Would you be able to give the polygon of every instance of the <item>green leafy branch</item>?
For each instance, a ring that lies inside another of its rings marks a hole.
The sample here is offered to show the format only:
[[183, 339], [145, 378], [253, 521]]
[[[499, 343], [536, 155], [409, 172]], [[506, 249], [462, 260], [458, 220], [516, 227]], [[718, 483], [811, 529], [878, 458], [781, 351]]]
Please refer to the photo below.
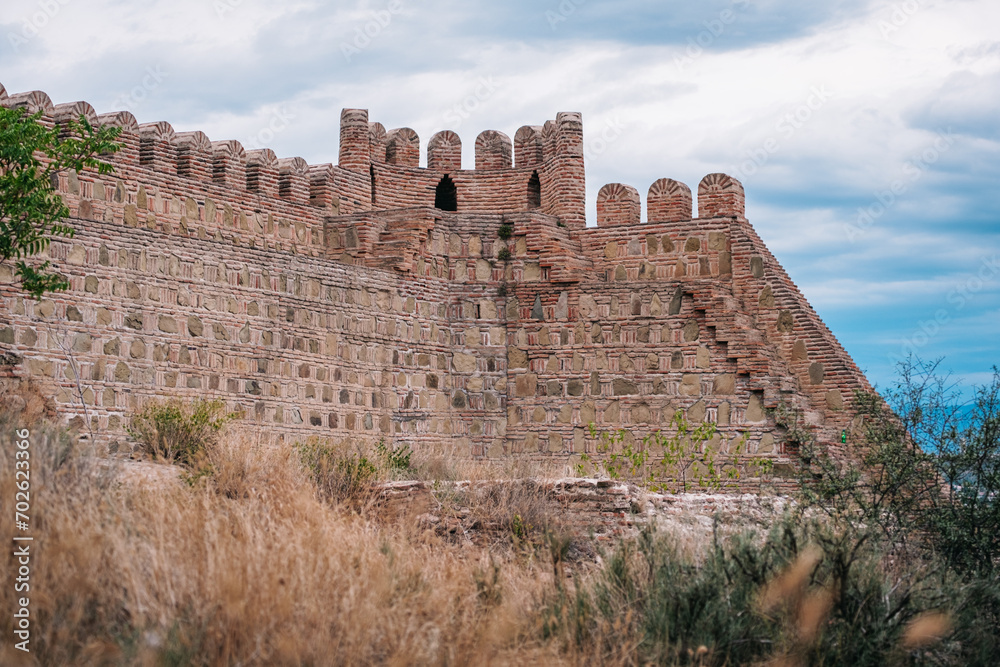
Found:
[[0, 266], [12, 262], [23, 289], [38, 300], [47, 291], [67, 289], [69, 283], [59, 273], [48, 272], [49, 260], [33, 267], [23, 260], [46, 250], [52, 236], [72, 237], [75, 230], [60, 221], [70, 216], [70, 210], [55, 191], [59, 173], [65, 170], [79, 171], [87, 169], [103, 174], [113, 173], [113, 166], [98, 157], [112, 154], [121, 148], [117, 140], [122, 128], [105, 126], [95, 128], [84, 116], [59, 126], [48, 128], [40, 122], [43, 112], [28, 114], [24, 108], [9, 109], [0, 107]]

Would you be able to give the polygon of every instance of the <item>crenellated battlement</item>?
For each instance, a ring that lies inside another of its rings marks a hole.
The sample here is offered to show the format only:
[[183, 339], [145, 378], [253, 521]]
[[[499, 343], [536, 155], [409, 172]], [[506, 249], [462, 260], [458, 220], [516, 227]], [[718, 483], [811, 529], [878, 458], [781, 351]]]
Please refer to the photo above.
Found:
[[[582, 147], [582, 123], [579, 113], [562, 113], [542, 126], [524, 126], [517, 131], [514, 142], [506, 133], [494, 130], [483, 131], [476, 137], [473, 168], [465, 168], [462, 161], [462, 139], [454, 131], [444, 130], [432, 136], [426, 147], [426, 167], [420, 167], [421, 139], [411, 128], [386, 129], [379, 123], [370, 121], [366, 110], [350, 109], [342, 111], [340, 137], [340, 168], [358, 174], [348, 185], [349, 191], [344, 199], [359, 202], [340, 207], [341, 213], [425, 206], [444, 206], [443, 211], [511, 213], [536, 210], [559, 217], [572, 228], [585, 227], [585, 183]], [[366, 193], [370, 193], [369, 206], [363, 204]], [[441, 194], [444, 188], [449, 192], [447, 198]]]
[[800, 408], [821, 442], [834, 449], [852, 424], [848, 408], [854, 392], [868, 383], [746, 221], [744, 187], [731, 175], [708, 174], [693, 191], [682, 182], [660, 177], [646, 190], [646, 217], [639, 188], [609, 183], [598, 192], [596, 226], [586, 226], [582, 117], [571, 111], [509, 134], [487, 129], [474, 138], [474, 164], [463, 164], [463, 139], [452, 130], [437, 131], [426, 143], [424, 164], [420, 136], [410, 127], [387, 129], [362, 109], [342, 109], [337, 163], [314, 164], [193, 131], [178, 132], [169, 122], [139, 123], [127, 110], [100, 114], [86, 101], [56, 105], [41, 91], [11, 94], [0, 84], [0, 105], [42, 112], [42, 123], [55, 128], [79, 117], [123, 129], [113, 175], [62, 172], [54, 182], [70, 211], [74, 239], [55, 238], [45, 256], [70, 282], [70, 289], [38, 302], [25, 298], [0, 269], [0, 353], [24, 359], [17, 372], [49, 381], [61, 411], [119, 438], [126, 414], [154, 396], [218, 397], [278, 438], [374, 442], [383, 437], [410, 445], [480, 457], [516, 454], [570, 458], [597, 450], [588, 425], [640, 435], [669, 425], [676, 410], [719, 425], [713, 448], [771, 459], [791, 486], [797, 453], [782, 447], [770, 409], [785, 401]]
[[92, 123], [121, 127], [123, 149], [112, 158], [115, 164], [127, 168], [140, 168], [201, 183], [214, 183], [251, 194], [309, 205], [319, 205], [346, 213], [438, 204], [438, 189], [446, 177], [454, 192], [454, 210], [472, 212], [513, 212], [536, 210], [559, 217], [572, 228], [585, 227], [585, 189], [581, 114], [564, 112], [541, 126], [522, 126], [512, 140], [505, 133], [489, 129], [476, 136], [474, 168], [462, 168], [462, 139], [449, 129], [436, 133], [427, 144], [426, 167], [420, 167], [421, 139], [412, 128], [387, 129], [380, 123], [369, 120], [367, 109], [344, 109], [341, 113], [339, 160], [334, 167], [306, 164], [299, 158], [279, 158], [268, 148], [246, 151], [237, 140], [213, 141], [201, 131], [178, 132], [166, 121], [139, 124], [128, 111], [98, 114], [88, 102], [54, 105], [48, 95], [39, 91], [8, 95], [5, 90], [0, 104], [44, 112], [44, 122], [57, 125], [83, 116]]
[[460, 171], [462, 167], [462, 143], [460, 137], [454, 132], [450, 130], [445, 130], [435, 134], [429, 141], [427, 149], [427, 164], [429, 169], [446, 173]]
[[[665, 178], [655, 181], [650, 187], [647, 194], [647, 216], [649, 222], [679, 222], [692, 219], [724, 217], [743, 218], [745, 214], [745, 197], [742, 185], [739, 181], [725, 174], [718, 173], [705, 176], [698, 186], [698, 216], [693, 213], [691, 191], [687, 185], [674, 180]], [[616, 183], [602, 186], [597, 199], [597, 227], [606, 227], [640, 224], [641, 202], [638, 190], [632, 186]]]
[[[501, 131], [485, 130], [475, 138], [475, 167], [463, 169], [461, 137], [446, 129], [432, 136], [426, 147], [426, 167], [420, 167], [421, 139], [411, 127], [386, 130], [381, 123], [369, 121], [367, 109], [342, 110], [338, 165], [309, 165], [300, 158], [279, 158], [269, 148], [246, 151], [237, 140], [213, 141], [201, 131], [178, 132], [167, 122], [140, 123], [127, 111], [98, 114], [87, 101], [55, 105], [41, 90], [9, 95], [4, 89], [0, 104], [44, 112], [45, 123], [58, 125], [83, 116], [92, 123], [121, 127], [123, 150], [113, 158], [115, 163], [128, 168], [141, 168], [202, 183], [213, 183], [299, 204], [321, 206], [344, 213], [439, 205], [439, 188], [446, 177], [454, 192], [453, 211], [510, 213], [533, 210], [557, 216], [572, 229], [585, 227], [585, 182], [582, 149], [582, 119], [579, 113], [562, 112], [542, 126], [521, 126], [512, 139]], [[698, 217], [744, 216], [743, 185], [723, 174], [711, 174], [698, 185]], [[649, 221], [680, 221], [694, 218], [690, 191], [683, 183], [662, 178], [650, 186], [646, 201]], [[608, 183], [598, 194], [597, 226], [640, 224], [641, 200], [635, 187]]]
[[35, 113], [41, 111], [47, 116], [51, 116], [54, 106], [49, 96], [45, 93], [41, 91], [33, 91], [18, 93], [11, 95], [6, 93], [3, 98], [4, 106], [11, 108], [24, 108], [30, 113]]

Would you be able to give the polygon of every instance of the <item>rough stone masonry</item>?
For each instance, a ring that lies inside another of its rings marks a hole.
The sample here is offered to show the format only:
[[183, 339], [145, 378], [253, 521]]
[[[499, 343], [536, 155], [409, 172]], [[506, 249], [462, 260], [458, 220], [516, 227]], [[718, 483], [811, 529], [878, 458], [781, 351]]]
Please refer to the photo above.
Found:
[[69, 207], [75, 238], [54, 240], [46, 254], [72, 286], [37, 302], [18, 292], [8, 271], [0, 276], [0, 353], [15, 362], [9, 373], [36, 378], [51, 388], [62, 414], [114, 441], [129, 413], [155, 397], [217, 397], [278, 440], [386, 441], [465, 457], [498, 457], [516, 454], [559, 461], [596, 448], [587, 425], [606, 431], [624, 428], [634, 438], [667, 426], [678, 409], [692, 422], [715, 421], [719, 433], [710, 445], [723, 452], [746, 442], [745, 456], [772, 458], [778, 484], [792, 485], [797, 452], [786, 450], [770, 409], [782, 403], [798, 408], [821, 444], [836, 451], [851, 422], [852, 391], [871, 386], [746, 221], [742, 184], [725, 174], [709, 174], [697, 186], [697, 207], [688, 185], [660, 178], [647, 190], [647, 223], [640, 223], [641, 194], [628, 184], [606, 184], [598, 195], [596, 227], [586, 227], [582, 120], [579, 113], [562, 113], [540, 126], [522, 126], [513, 137], [487, 130], [475, 138], [475, 168], [463, 167], [460, 136], [445, 130], [430, 137], [422, 169], [419, 136], [409, 128], [387, 130], [359, 108], [341, 114], [339, 163], [316, 165], [173, 128], [164, 122], [139, 125], [128, 111], [98, 115], [87, 102], [54, 105], [42, 91], [8, 95], [0, 85], [0, 105], [44, 111], [44, 122], [55, 125], [84, 114], [92, 123], [121, 126], [124, 149], [113, 157], [116, 175], [62, 173], [57, 188]]

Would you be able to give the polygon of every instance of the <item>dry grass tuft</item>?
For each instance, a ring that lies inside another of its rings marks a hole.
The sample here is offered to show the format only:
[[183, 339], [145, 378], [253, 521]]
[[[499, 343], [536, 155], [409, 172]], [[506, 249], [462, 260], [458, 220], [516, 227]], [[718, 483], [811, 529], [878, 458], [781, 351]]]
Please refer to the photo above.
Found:
[[5, 423], [12, 423], [16, 421], [22, 424], [34, 424], [43, 420], [52, 421], [57, 417], [54, 403], [33, 380], [16, 378], [0, 378], [0, 412]]
[[939, 612], [929, 612], [920, 615], [909, 622], [905, 628], [901, 642], [902, 647], [909, 650], [923, 648], [934, 644], [942, 639], [952, 631], [953, 624], [950, 615]]
[[798, 639], [802, 644], [811, 645], [818, 637], [822, 626], [829, 614], [834, 602], [832, 592], [826, 588], [809, 593], [803, 600], [797, 615], [797, 627]]
[[811, 545], [800, 553], [794, 562], [763, 589], [760, 599], [761, 610], [767, 613], [779, 608], [794, 609], [798, 605], [813, 573], [823, 559], [823, 551], [816, 546]]

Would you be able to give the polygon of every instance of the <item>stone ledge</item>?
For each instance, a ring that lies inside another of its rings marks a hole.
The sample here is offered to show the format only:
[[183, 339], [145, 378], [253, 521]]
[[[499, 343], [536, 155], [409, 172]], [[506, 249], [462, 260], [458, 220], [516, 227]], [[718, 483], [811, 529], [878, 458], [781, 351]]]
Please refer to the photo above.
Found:
[[[642, 526], [653, 523], [660, 527], [698, 533], [703, 537], [711, 535], [717, 516], [728, 534], [744, 529], [764, 529], [780, 514], [794, 505], [795, 501], [787, 496], [762, 496], [753, 494], [695, 493], [664, 494], [647, 492], [633, 484], [602, 478], [560, 478], [555, 479], [494, 480], [441, 482], [413, 481], [386, 482], [377, 486], [383, 500], [399, 513], [405, 506], [416, 503], [425, 508], [436, 491], [456, 493], [498, 485], [533, 485], [537, 491], [553, 503], [562, 524], [578, 537], [592, 536], [599, 540], [615, 537], [634, 536]], [[438, 523], [426, 516], [423, 523]]]

